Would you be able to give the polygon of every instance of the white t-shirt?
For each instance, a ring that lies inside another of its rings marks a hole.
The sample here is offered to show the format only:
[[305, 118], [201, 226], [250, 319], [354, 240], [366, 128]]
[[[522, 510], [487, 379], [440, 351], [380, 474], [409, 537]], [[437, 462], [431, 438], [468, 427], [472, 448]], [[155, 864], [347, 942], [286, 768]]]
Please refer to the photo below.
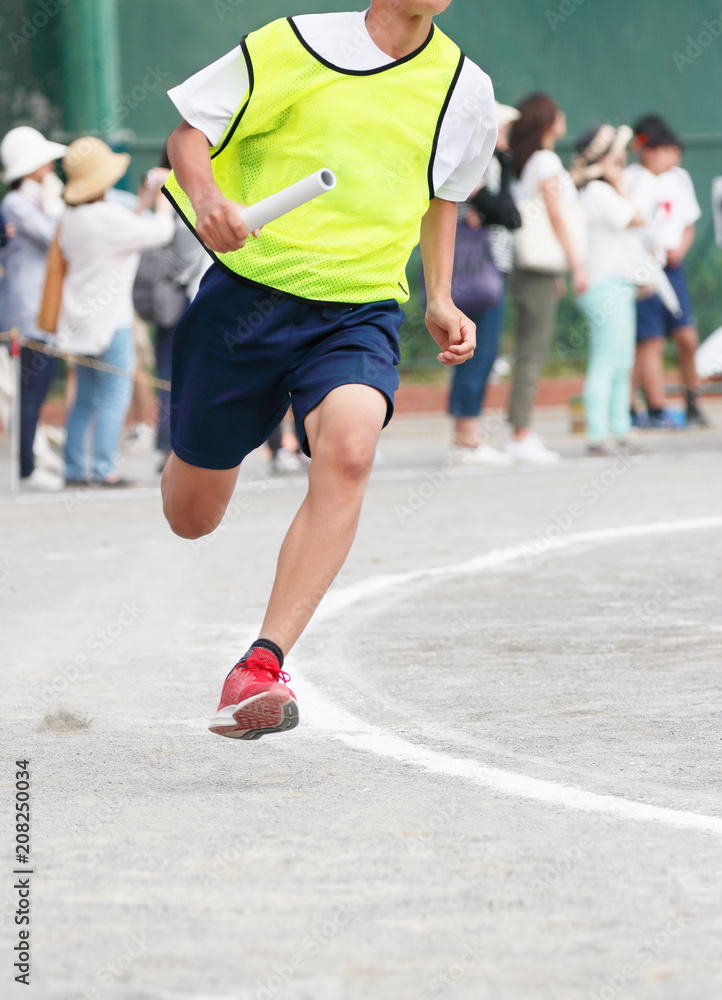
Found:
[[626, 167], [624, 174], [632, 196], [646, 222], [653, 240], [664, 250], [675, 249], [681, 244], [686, 227], [695, 224], [701, 216], [701, 211], [689, 173], [679, 166], [661, 175], [653, 174], [639, 163]]
[[629, 228], [629, 224], [636, 213], [636, 204], [623, 197], [608, 183], [597, 179], [587, 184], [580, 195], [588, 220], [588, 255], [586, 264], [589, 287], [613, 278], [629, 280], [644, 258], [644, 250], [637, 227]]
[[106, 351], [116, 330], [132, 326], [133, 316], [132, 293], [141, 251], [170, 244], [175, 232], [175, 216], [168, 212], [159, 212], [151, 216], [139, 216], [116, 202], [104, 201], [68, 208], [61, 223], [59, 234], [60, 248], [69, 265], [63, 287], [62, 304], [58, 322], [57, 345], [63, 350], [97, 356]]
[[568, 172], [565, 168], [560, 158], [553, 150], [541, 149], [532, 154], [523, 169], [520, 178], [511, 188], [515, 202], [535, 198], [540, 194], [542, 183], [552, 177], [558, 177], [561, 185], [561, 197], [563, 201], [575, 201], [578, 196], [577, 188]]
[[[489, 163], [496, 144], [497, 122], [492, 82], [487, 74], [466, 58], [442, 125], [433, 172], [435, 192], [440, 199], [458, 202], [465, 201], [479, 183]], [[168, 92], [169, 96], [185, 121], [205, 134], [212, 146], [217, 145], [245, 99], [249, 89], [248, 69], [241, 47], [237, 48]], [[294, 24], [310, 48], [329, 62], [345, 70], [368, 70], [391, 64], [394, 60], [375, 45], [366, 28], [366, 12], [350, 12], [294, 16]]]

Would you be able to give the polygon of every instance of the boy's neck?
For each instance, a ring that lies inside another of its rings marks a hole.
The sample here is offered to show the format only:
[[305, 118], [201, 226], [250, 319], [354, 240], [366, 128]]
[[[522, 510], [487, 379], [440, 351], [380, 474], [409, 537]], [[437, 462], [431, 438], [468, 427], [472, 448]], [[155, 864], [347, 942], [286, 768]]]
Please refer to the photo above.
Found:
[[366, 28], [374, 44], [382, 51], [395, 60], [403, 58], [416, 50], [426, 41], [432, 26], [432, 17], [425, 15], [408, 15], [399, 10], [398, 5], [392, 1], [381, 0], [372, 5], [366, 16]]

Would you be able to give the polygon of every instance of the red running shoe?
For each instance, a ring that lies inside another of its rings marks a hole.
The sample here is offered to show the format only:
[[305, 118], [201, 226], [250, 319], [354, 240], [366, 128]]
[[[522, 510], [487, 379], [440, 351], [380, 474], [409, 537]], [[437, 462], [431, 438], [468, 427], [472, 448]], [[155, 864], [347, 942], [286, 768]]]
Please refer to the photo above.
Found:
[[299, 715], [294, 693], [286, 684], [291, 677], [281, 669], [278, 658], [272, 651], [262, 647], [254, 647], [237, 663], [226, 678], [216, 716], [212, 719], [209, 729], [216, 734], [236, 739], [255, 740], [266, 734], [290, 730], [298, 725]]

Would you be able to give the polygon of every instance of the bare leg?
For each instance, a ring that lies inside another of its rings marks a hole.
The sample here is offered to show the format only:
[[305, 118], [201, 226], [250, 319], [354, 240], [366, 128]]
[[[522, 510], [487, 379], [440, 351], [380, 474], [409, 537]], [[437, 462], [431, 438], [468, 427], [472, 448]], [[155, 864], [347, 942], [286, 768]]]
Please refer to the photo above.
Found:
[[698, 346], [698, 336], [696, 328], [692, 326], [685, 326], [674, 331], [674, 337], [678, 347], [680, 368], [683, 383], [686, 389], [693, 391], [698, 388], [698, 377], [696, 367], [695, 353]]
[[228, 470], [209, 470], [189, 465], [173, 453], [166, 464], [161, 481], [161, 489], [164, 513], [174, 533], [184, 538], [195, 539], [212, 532], [220, 523], [234, 491], [240, 467]]
[[454, 444], [458, 446], [464, 446], [472, 448], [477, 448], [480, 443], [477, 418], [459, 418], [455, 419], [454, 432]]
[[313, 457], [309, 471], [309, 491], [287, 534], [280, 552], [276, 577], [261, 633], [263, 637], [272, 640], [287, 654], [302, 633], [313, 613], [346, 559], [356, 532], [362, 501], [373, 463], [376, 446], [386, 414], [387, 406], [384, 396], [377, 389], [362, 385], [345, 385], [334, 390], [306, 417], [305, 426]]
[[649, 407], [656, 410], [665, 408], [663, 356], [665, 342], [664, 338], [655, 338], [641, 342], [638, 346], [637, 357], [637, 370], [640, 383], [642, 388], [645, 393]]

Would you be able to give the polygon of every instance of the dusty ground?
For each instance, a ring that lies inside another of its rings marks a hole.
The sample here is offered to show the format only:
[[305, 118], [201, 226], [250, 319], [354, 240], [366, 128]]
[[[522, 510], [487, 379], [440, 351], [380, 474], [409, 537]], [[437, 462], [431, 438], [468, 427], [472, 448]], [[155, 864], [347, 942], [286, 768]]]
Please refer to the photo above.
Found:
[[[384, 435], [356, 546], [323, 611], [287, 662], [301, 708], [301, 727], [289, 734], [248, 744], [216, 738], [205, 731], [225, 674], [258, 628], [280, 539], [303, 494], [303, 476], [268, 482], [261, 457], [253, 456], [223, 530], [199, 546], [172, 537], [161, 517], [151, 455], [129, 455], [125, 470], [141, 478], [144, 488], [120, 496], [4, 497], [0, 504], [3, 680], [2, 995], [58, 1000], [418, 1000], [440, 996], [461, 1000], [711, 1000], [722, 992], [720, 870], [722, 859], [721, 739], [722, 407], [709, 404], [718, 429], [651, 436], [652, 454], [624, 463], [586, 460], [558, 411], [545, 413], [543, 430], [566, 456], [559, 468], [450, 472], [446, 463], [446, 424], [442, 419], [399, 418]], [[32, 987], [16, 985], [11, 799], [16, 759], [30, 758], [32, 819]]]

